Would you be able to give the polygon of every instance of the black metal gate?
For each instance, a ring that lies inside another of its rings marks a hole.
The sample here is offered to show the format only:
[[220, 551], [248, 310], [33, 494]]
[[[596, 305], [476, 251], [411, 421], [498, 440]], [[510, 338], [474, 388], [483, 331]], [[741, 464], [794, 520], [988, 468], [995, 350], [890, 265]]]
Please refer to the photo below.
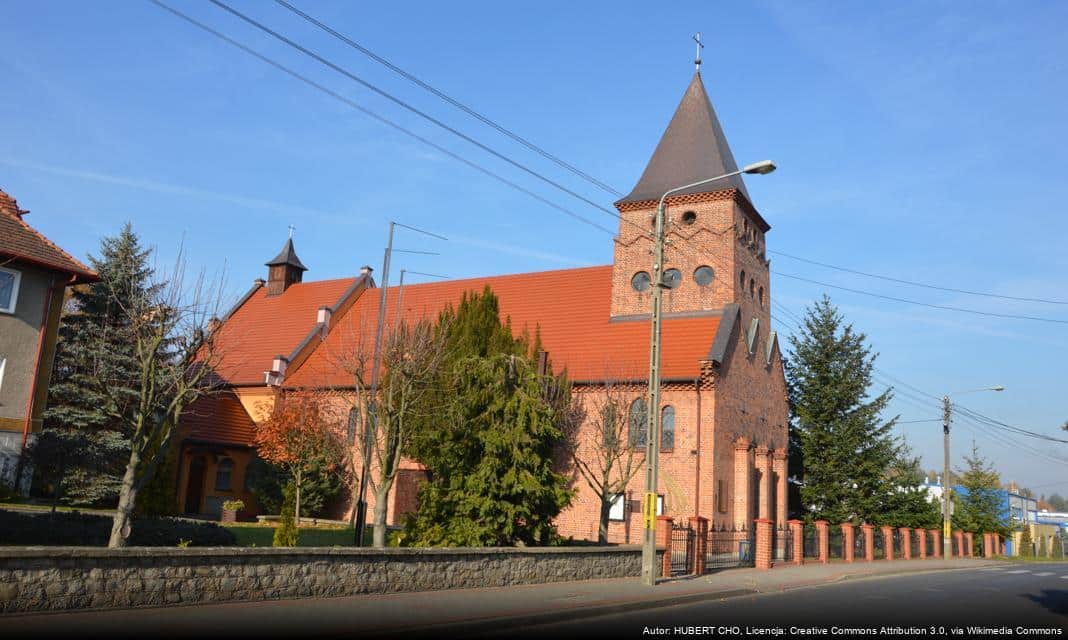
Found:
[[744, 527], [740, 529], [728, 528], [722, 523], [719, 528], [713, 526], [709, 528], [705, 549], [705, 572], [726, 568], [745, 567], [752, 567], [755, 563], [755, 543], [752, 530]]
[[911, 530], [909, 534], [909, 545], [911, 558], [920, 558], [920, 553], [919, 536], [916, 530]]
[[788, 524], [783, 524], [773, 530], [773, 539], [774, 559], [781, 561], [792, 562], [794, 558], [794, 538], [792, 530]]
[[671, 557], [671, 576], [690, 574], [691, 560], [694, 555], [695, 531], [687, 525], [679, 523], [672, 523], [670, 551]]
[[895, 559], [900, 559], [904, 557], [904, 549], [903, 545], [908, 543], [902, 539], [901, 531], [897, 528], [892, 528], [893, 557]]
[[814, 525], [805, 525], [803, 528], [803, 558], [817, 558], [819, 555], [819, 547], [817, 531]]

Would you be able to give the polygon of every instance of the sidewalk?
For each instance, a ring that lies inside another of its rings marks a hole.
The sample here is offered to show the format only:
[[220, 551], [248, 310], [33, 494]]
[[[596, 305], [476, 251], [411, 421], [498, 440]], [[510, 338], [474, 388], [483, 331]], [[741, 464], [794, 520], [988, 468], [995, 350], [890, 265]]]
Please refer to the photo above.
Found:
[[177, 607], [11, 616], [2, 619], [6, 633], [35, 635], [75, 630], [92, 635], [141, 635], [148, 629], [165, 629], [171, 634], [188, 635], [232, 630], [251, 635], [302, 635], [349, 634], [358, 629], [361, 636], [478, 634], [628, 611], [782, 591], [837, 582], [910, 573], [996, 566], [1001, 562], [978, 559], [925, 560], [789, 565], [768, 570], [732, 569], [702, 576], [664, 580], [654, 587], [643, 586], [637, 578], [557, 583], [523, 586], [295, 600], [284, 600]]

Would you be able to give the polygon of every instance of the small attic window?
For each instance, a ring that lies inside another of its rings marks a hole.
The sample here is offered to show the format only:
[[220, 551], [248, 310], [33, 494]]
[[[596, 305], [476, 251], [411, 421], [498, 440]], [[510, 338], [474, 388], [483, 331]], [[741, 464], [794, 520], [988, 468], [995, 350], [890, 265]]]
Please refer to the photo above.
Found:
[[690, 226], [696, 222], [697, 216], [695, 212], [691, 210], [683, 213], [681, 217], [681, 221], [683, 225]]

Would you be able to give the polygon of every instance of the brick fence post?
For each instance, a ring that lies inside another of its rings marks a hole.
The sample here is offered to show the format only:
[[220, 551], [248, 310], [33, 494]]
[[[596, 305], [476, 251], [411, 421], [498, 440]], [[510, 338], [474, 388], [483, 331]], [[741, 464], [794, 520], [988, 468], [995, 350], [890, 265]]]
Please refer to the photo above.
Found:
[[870, 562], [874, 561], [874, 533], [873, 526], [865, 523], [861, 525], [861, 530], [865, 540], [865, 561]]
[[766, 570], [771, 568], [772, 552], [772, 521], [767, 518], [759, 518], [754, 521], [756, 526], [755, 549], [755, 564], [756, 568]]
[[988, 533], [983, 533], [983, 558], [991, 558], [993, 554], [992, 549], [992, 534]]
[[818, 520], [814, 522], [816, 528], [818, 549], [818, 561], [821, 563], [827, 563], [829, 558], [828, 537], [828, 522], [824, 520]]
[[918, 527], [915, 531], [917, 538], [920, 559], [926, 559], [927, 555], [927, 541], [926, 543], [927, 530]]
[[929, 532], [932, 538], [932, 548], [933, 552], [932, 557], [937, 559], [942, 557], [942, 545], [941, 530], [935, 529], [931, 529]]
[[974, 534], [971, 532], [966, 532], [964, 535], [965, 542], [964, 553], [963, 555], [966, 557], [973, 557], [974, 541]]
[[902, 555], [904, 560], [911, 560], [911, 528], [907, 527], [900, 527], [899, 530], [902, 542]]
[[691, 517], [689, 521], [691, 527], [695, 533], [695, 542], [694, 546], [695, 558], [691, 564], [692, 568], [692, 572], [696, 575], [703, 575], [706, 567], [707, 538], [708, 528], [708, 520], [700, 516], [695, 517]]
[[964, 543], [963, 532], [958, 530], [953, 532], [953, 534], [956, 546], [956, 557], [964, 557], [963, 548]]
[[803, 526], [801, 521], [796, 519], [787, 521], [793, 538], [793, 563], [797, 565], [803, 564]]
[[672, 536], [673, 518], [669, 516], [657, 516], [656, 529], [656, 546], [665, 548], [661, 570], [661, 576], [666, 577], [670, 577], [672, 573]]
[[840, 525], [843, 538], [843, 557], [846, 563], [854, 563], [854, 553], [855, 549], [854, 540], [855, 533], [854, 526], [849, 522], [845, 522]]
[[892, 527], [885, 525], [881, 527], [881, 531], [884, 538], [884, 543], [885, 559], [888, 561], [894, 561], [893, 536], [893, 532]]

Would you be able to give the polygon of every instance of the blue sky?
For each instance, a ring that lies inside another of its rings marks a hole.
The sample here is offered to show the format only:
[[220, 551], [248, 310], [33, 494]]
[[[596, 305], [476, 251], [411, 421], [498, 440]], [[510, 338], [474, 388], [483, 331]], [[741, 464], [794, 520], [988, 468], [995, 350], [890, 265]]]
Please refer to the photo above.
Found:
[[[703, 31], [706, 85], [739, 163], [774, 158], [780, 171], [747, 181], [754, 203], [772, 226], [768, 249], [892, 277], [1003, 295], [1068, 300], [1068, 185], [1062, 175], [1068, 160], [1068, 42], [1062, 37], [1068, 9], [1064, 3], [952, 2], [839, 3], [673, 3], [669, 10], [638, 2], [440, 3], [293, 2], [383, 56], [623, 192], [633, 187], [693, 73], [693, 32]], [[225, 272], [232, 296], [244, 290], [296, 225], [295, 244], [312, 280], [352, 275], [362, 264], [380, 265], [388, 218], [445, 234], [447, 244], [400, 232], [398, 247], [441, 251], [439, 257], [404, 255], [394, 266], [458, 277], [610, 263], [611, 237], [580, 223], [338, 103], [145, 2], [9, 2], [0, 25], [0, 67], [7, 91], [0, 103], [0, 185], [33, 212], [27, 220], [80, 258], [128, 220], [167, 265], [182, 241], [193, 267]], [[1058, 437], [1068, 414], [1063, 361], [1068, 352], [1068, 326], [936, 310], [827, 289], [849, 321], [868, 334], [882, 372], [935, 396], [1000, 383], [1006, 392], [963, 395], [959, 402], [1001, 421]], [[267, 37], [206, 2], [175, 1], [175, 6], [396, 122], [610, 228], [613, 219], [528, 177]], [[605, 206], [615, 199], [468, 118], [270, 2], [234, 4], [361, 76]], [[959, 421], [954, 430], [955, 465], [973, 438], [1003, 476], [1043, 493], [1068, 493], [1068, 462], [1068, 446], [995, 432]], [[1067, 306], [1017, 302], [911, 287], [852, 275], [772, 255], [773, 271], [901, 298], [991, 312], [1068, 319]], [[790, 332], [786, 309], [798, 314], [826, 288], [773, 275], [773, 313], [782, 333]], [[941, 426], [931, 421], [899, 427], [928, 468], [941, 468]], [[904, 388], [892, 407], [905, 421], [939, 417], [937, 402]]]

